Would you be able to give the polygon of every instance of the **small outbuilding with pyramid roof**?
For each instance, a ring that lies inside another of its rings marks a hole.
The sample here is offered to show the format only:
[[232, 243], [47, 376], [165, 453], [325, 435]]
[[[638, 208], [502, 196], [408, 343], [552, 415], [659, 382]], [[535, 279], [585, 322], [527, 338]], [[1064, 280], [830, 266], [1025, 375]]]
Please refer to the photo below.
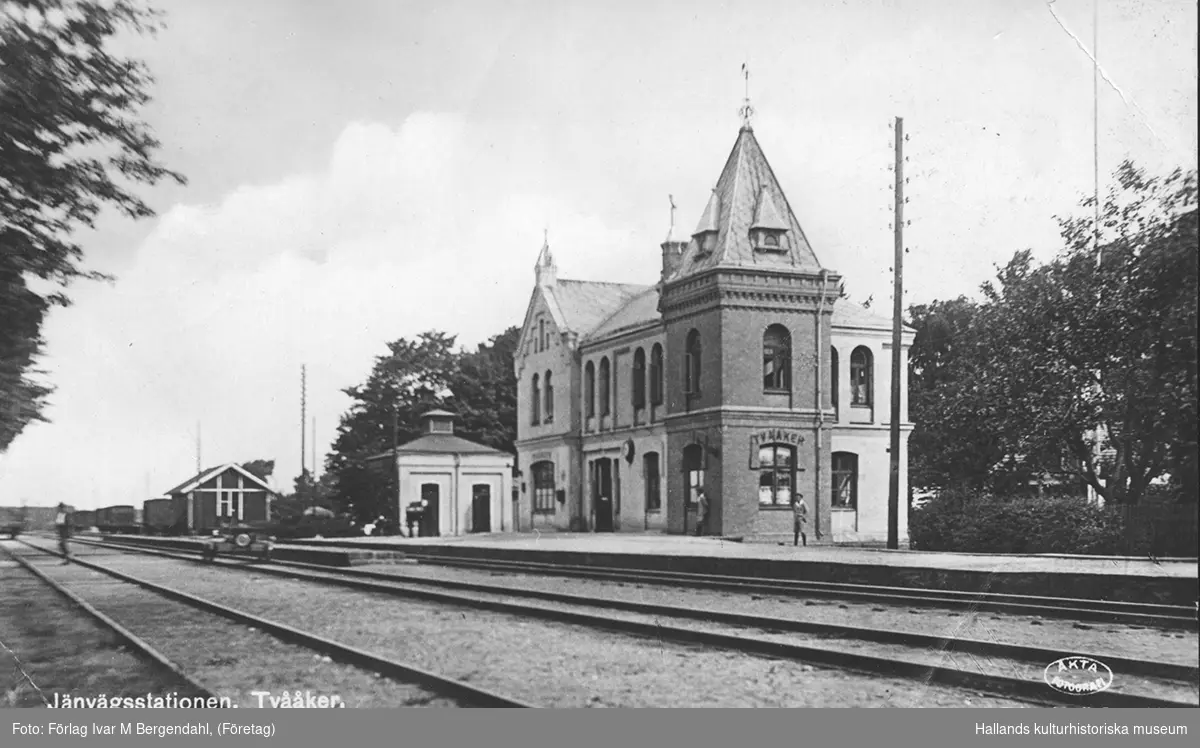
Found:
[[454, 432], [455, 414], [444, 410], [433, 410], [422, 415], [422, 436], [397, 447], [395, 461], [399, 480], [395, 517], [405, 518], [407, 506], [424, 503], [423, 535], [456, 535], [513, 531], [513, 513], [511, 508], [513, 455], [457, 436]]

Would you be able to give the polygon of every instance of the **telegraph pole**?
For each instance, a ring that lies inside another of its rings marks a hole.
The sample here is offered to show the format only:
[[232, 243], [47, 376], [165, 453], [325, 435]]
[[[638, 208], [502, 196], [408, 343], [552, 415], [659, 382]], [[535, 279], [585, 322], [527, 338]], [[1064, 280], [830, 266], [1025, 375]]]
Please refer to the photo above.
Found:
[[[300, 490], [304, 491], [304, 485], [303, 478], [305, 477], [306, 463], [306, 445], [305, 441], [306, 433], [306, 365], [302, 364], [301, 371], [301, 460], [301, 473]], [[302, 502], [304, 497], [300, 497]]]
[[890, 437], [890, 467], [888, 505], [888, 530], [887, 549], [898, 549], [898, 529], [900, 474], [901, 362], [901, 344], [903, 295], [902, 267], [904, 254], [903, 235], [904, 178], [903, 173], [903, 119], [898, 116], [895, 120], [895, 195], [894, 240], [895, 244], [892, 349]]

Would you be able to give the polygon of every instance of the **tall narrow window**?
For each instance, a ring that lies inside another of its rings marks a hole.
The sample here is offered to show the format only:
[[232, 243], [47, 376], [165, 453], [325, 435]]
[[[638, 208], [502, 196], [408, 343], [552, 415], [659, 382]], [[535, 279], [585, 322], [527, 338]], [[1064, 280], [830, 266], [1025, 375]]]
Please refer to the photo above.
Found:
[[835, 452], [832, 456], [832, 489], [831, 506], [835, 508], [852, 509], [857, 507], [858, 459], [857, 454], [845, 452]]
[[552, 372], [547, 371], [545, 375], [544, 384], [544, 400], [545, 422], [552, 422], [554, 417], [554, 391], [552, 381]]
[[698, 394], [700, 387], [701, 361], [701, 344], [699, 331], [693, 329], [688, 333], [685, 356], [685, 391], [689, 394]]
[[537, 426], [540, 422], [540, 396], [539, 377], [536, 373], [532, 379], [531, 404], [531, 423]]
[[555, 486], [554, 463], [547, 461], [536, 463], [531, 466], [533, 485], [533, 495], [534, 501], [533, 512], [541, 514], [553, 514], [555, 510]]
[[830, 360], [831, 372], [831, 391], [830, 391], [832, 407], [837, 411], [839, 404], [840, 376], [839, 375], [840, 370], [838, 353], [836, 347], [831, 347], [830, 351], [831, 355]]
[[538, 349], [539, 353], [540, 352], [545, 350], [545, 323], [543, 319], [539, 319]]
[[698, 498], [697, 492], [704, 487], [704, 476], [703, 449], [700, 445], [692, 444], [685, 448], [683, 454], [683, 465], [685, 484], [685, 500], [688, 507], [696, 506]]
[[635, 409], [641, 409], [645, 407], [646, 403], [646, 359], [644, 349], [639, 347], [635, 352], [632, 370], [632, 404]]
[[662, 404], [664, 395], [663, 378], [663, 350], [661, 345], [656, 343], [652, 348], [649, 372], [650, 384], [650, 393], [651, 403], [655, 405]]
[[596, 381], [595, 372], [595, 365], [590, 361], [586, 364], [585, 371], [584, 393], [585, 401], [585, 412], [587, 417], [595, 417], [596, 405], [595, 399], [596, 395], [595, 388]]
[[795, 483], [795, 449], [785, 444], [769, 444], [760, 447], [759, 456], [760, 475], [759, 482], [759, 505], [764, 506], [786, 506], [790, 505]]
[[872, 354], [868, 348], [860, 346], [852, 351], [851, 362], [851, 373], [852, 405], [868, 406], [872, 404], [872, 386], [873, 382], [872, 361]]
[[610, 367], [608, 357], [603, 357], [599, 367], [599, 389], [600, 411], [601, 416], [609, 415], [610, 411]]
[[660, 474], [659, 457], [658, 453], [651, 452], [645, 454], [643, 458], [643, 477], [645, 484], [645, 507], [648, 514], [661, 511]]
[[763, 386], [765, 390], [784, 391], [790, 390], [791, 382], [790, 334], [786, 327], [777, 324], [769, 326], [763, 335]]

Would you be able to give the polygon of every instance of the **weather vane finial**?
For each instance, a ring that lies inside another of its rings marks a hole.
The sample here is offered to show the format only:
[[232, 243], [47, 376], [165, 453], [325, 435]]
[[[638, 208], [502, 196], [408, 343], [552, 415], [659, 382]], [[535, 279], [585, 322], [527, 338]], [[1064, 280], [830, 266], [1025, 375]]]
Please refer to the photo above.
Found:
[[673, 199], [673, 195], [669, 195], [670, 211], [670, 227], [673, 231], [674, 226], [675, 218], [676, 205]]
[[739, 111], [742, 118], [744, 129], [750, 129], [750, 121], [754, 113], [754, 111], [750, 103], [749, 90], [749, 80], [750, 74], [747, 63], [743, 63], [741, 68], [745, 81], [745, 93], [743, 105]]

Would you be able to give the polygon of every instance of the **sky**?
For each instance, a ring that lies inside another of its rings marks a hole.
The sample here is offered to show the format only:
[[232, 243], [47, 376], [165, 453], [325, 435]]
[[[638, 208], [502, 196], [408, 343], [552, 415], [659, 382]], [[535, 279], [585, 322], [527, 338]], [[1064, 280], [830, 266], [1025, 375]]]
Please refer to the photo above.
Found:
[[[351, 402], [341, 390], [363, 382], [390, 340], [439, 329], [471, 347], [523, 320], [544, 235], [548, 237], [561, 277], [649, 284], [657, 281], [673, 195], [680, 229], [691, 232], [736, 138], [748, 85], [755, 133], [822, 265], [843, 275], [851, 298], [891, 314], [893, 120], [904, 119], [906, 164], [905, 305], [970, 295], [1019, 249], [1049, 259], [1061, 246], [1055, 215], [1077, 215], [1079, 199], [1093, 190], [1093, 0], [896, 0], [692, 2], [473, 2], [157, 0], [169, 27], [153, 38], [121, 38], [113, 47], [145, 60], [157, 79], [142, 115], [162, 142], [161, 159], [189, 180], [139, 190], [159, 215], [139, 223], [110, 213], [82, 237], [89, 268], [113, 274], [115, 283], [80, 282], [69, 289], [74, 305], [52, 311], [45, 326], [44, 379], [55, 387], [45, 423], [30, 426], [0, 458], [0, 505], [138, 505], [191, 475], [202, 464], [274, 458], [276, 485], [289, 490], [301, 466], [300, 366], [307, 370], [306, 463], [311, 467], [314, 432], [318, 469]], [[1098, 144], [1101, 181], [1126, 157], [1156, 173], [1197, 161], [1197, 10], [1190, 0], [1098, 0]]]

